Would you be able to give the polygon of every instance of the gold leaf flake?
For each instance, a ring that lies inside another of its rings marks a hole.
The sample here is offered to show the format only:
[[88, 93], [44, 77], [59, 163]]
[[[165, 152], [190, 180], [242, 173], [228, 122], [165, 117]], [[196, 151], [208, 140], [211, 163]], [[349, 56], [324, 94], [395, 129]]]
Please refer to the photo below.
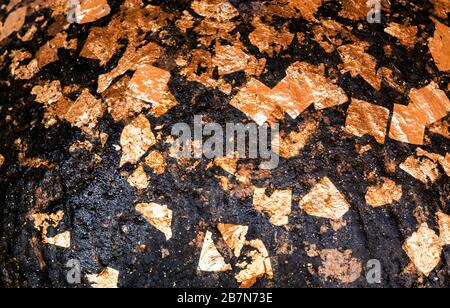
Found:
[[300, 127], [300, 130], [297, 132], [292, 132], [288, 134], [285, 138], [279, 137], [279, 155], [282, 157], [287, 159], [296, 157], [300, 155], [300, 151], [305, 147], [313, 135], [319, 127], [319, 123], [314, 120], [309, 120]]
[[226, 263], [223, 257], [217, 249], [212, 239], [212, 233], [209, 231], [207, 231], [204, 241], [199, 261], [198, 268], [200, 271], [211, 272], [223, 272], [227, 271], [232, 270], [231, 265]]
[[445, 72], [450, 70], [450, 56], [447, 50], [448, 45], [449, 47], [450, 41], [450, 28], [435, 19], [433, 19], [436, 26], [434, 37], [429, 39], [429, 45], [430, 51], [435, 61], [435, 63], [439, 70]]
[[246, 236], [248, 232], [248, 226], [237, 225], [231, 224], [218, 224], [217, 228], [220, 232], [224, 240], [228, 247], [234, 251], [235, 257], [240, 257], [241, 251], [244, 246], [246, 242]]
[[136, 188], [141, 190], [146, 189], [149, 185], [149, 179], [143, 167], [140, 165], [130, 176], [128, 179], [128, 183], [132, 186]]
[[261, 240], [252, 240], [246, 244], [256, 249], [251, 251], [246, 255], [252, 260], [250, 264], [243, 264], [239, 267], [244, 267], [244, 269], [238, 273], [235, 277], [238, 282], [241, 283], [240, 288], [250, 288], [255, 284], [257, 280], [265, 276], [272, 280], [274, 275], [268, 252], [265, 246]]
[[443, 119], [443, 120], [437, 122], [430, 126], [430, 132], [441, 135], [446, 138], [449, 139], [450, 139], [450, 123], [446, 120]]
[[418, 270], [428, 276], [440, 262], [442, 250], [442, 243], [440, 239], [433, 230], [429, 229], [426, 223], [420, 225], [419, 229], [406, 240], [403, 246], [404, 251], [405, 251]]
[[346, 130], [351, 133], [359, 137], [367, 134], [375, 137], [376, 141], [381, 144], [384, 144], [386, 135], [388, 121], [390, 113], [389, 109], [357, 99], [352, 99], [352, 102], [348, 110], [348, 115], [346, 121]]
[[0, 154], [0, 167], [2, 167], [5, 161], [5, 160], [4, 156]]
[[100, 274], [86, 275], [88, 282], [92, 284], [92, 288], [105, 289], [114, 289], [118, 288], [118, 282], [120, 273], [116, 270], [108, 267], [103, 270]]
[[429, 85], [420, 89], [413, 89], [409, 96], [411, 103], [407, 106], [395, 104], [394, 107], [394, 111], [390, 131], [390, 138], [399, 141], [418, 145], [422, 145], [426, 126], [430, 125], [442, 119], [450, 110], [450, 101], [447, 97], [444, 91], [440, 90], [438, 85], [432, 81]]
[[255, 57], [247, 54], [237, 45], [216, 45], [215, 50], [216, 54], [212, 59], [212, 65], [218, 68], [219, 75], [221, 76], [229, 74], [240, 71], [245, 71], [251, 75], [260, 75], [265, 65], [265, 60], [258, 61]]
[[81, 24], [90, 23], [98, 20], [110, 14], [111, 10], [107, 0], [80, 0], [76, 8], [75, 13], [76, 23]]
[[48, 244], [63, 248], [70, 248], [71, 244], [71, 233], [68, 231], [67, 231], [52, 237], [45, 237], [43, 241], [46, 244]]
[[363, 270], [361, 262], [357, 259], [352, 257], [352, 250], [348, 250], [341, 252], [336, 249], [326, 249], [319, 252], [320, 256], [322, 260], [322, 264], [319, 270], [320, 275], [326, 279], [331, 278], [335, 278], [346, 284], [354, 282], [360, 278]]
[[340, 219], [347, 213], [350, 208], [349, 204], [344, 197], [335, 186], [328, 177], [324, 177], [301, 201], [299, 206], [309, 215], [336, 220]]
[[216, 18], [220, 21], [224, 21], [229, 20], [235, 17], [239, 14], [235, 7], [227, 0], [196, 0], [192, 2], [191, 7], [195, 12], [201, 16], [209, 18]]
[[214, 163], [215, 165], [220, 167], [221, 168], [225, 171], [233, 175], [235, 175], [237, 171], [237, 165], [239, 158], [235, 157], [217, 157], [214, 159]]
[[265, 188], [255, 188], [253, 198], [253, 205], [257, 211], [261, 213], [266, 213], [269, 217], [269, 222], [276, 226], [281, 226], [289, 224], [289, 215], [291, 214], [292, 198], [292, 189], [284, 190], [275, 190], [271, 197], [267, 197]]
[[79, 151], [85, 150], [90, 152], [91, 151], [92, 151], [94, 146], [93, 145], [91, 142], [87, 141], [78, 141], [74, 143], [69, 147], [69, 152], [72, 153]]
[[365, 52], [368, 47], [368, 43], [364, 42], [359, 42], [353, 44], [345, 45], [338, 48], [339, 53], [344, 63], [344, 72], [349, 72], [353, 78], [360, 76], [366, 80], [372, 87], [378, 91], [381, 89], [381, 76], [377, 76], [376, 65], [377, 67], [377, 62], [375, 58], [369, 54]]
[[0, 22], [0, 42], [1, 42], [15, 32], [19, 31], [22, 27], [25, 21], [26, 16], [27, 12], [27, 6], [22, 6], [24, 7], [21, 7], [9, 14], [5, 21], [3, 25]]
[[36, 86], [32, 88], [31, 94], [36, 95], [36, 101], [43, 104], [50, 105], [58, 101], [63, 97], [61, 85], [59, 80], [55, 80], [53, 81], [45, 84], [41, 86]]
[[91, 28], [88, 37], [80, 54], [81, 57], [85, 57], [90, 59], [99, 60], [101, 65], [105, 65], [111, 59], [118, 49], [119, 47], [118, 39], [120, 38], [121, 32], [117, 29], [112, 26], [110, 27], [102, 27], [104, 28], [97, 27]]
[[443, 245], [450, 245], [450, 216], [441, 212], [437, 213], [438, 222], [440, 233], [440, 237], [442, 241]]
[[142, 156], [146, 153], [148, 149], [156, 143], [156, 139], [152, 132], [150, 123], [144, 115], [140, 115], [124, 128], [121, 136], [122, 156], [120, 166], [122, 166], [127, 163], [131, 163], [134, 164], [138, 162]]
[[250, 42], [259, 49], [260, 52], [267, 52], [268, 55], [272, 57], [273, 55], [278, 53], [287, 48], [292, 42], [295, 36], [295, 35], [289, 32], [287, 28], [283, 27], [280, 32], [274, 28], [262, 22], [258, 19], [253, 21], [253, 25], [256, 29], [249, 35]]
[[401, 169], [409, 174], [418, 180], [424, 183], [424, 184], [433, 183], [438, 180], [439, 176], [440, 176], [437, 164], [431, 160], [427, 158], [417, 158], [413, 156], [409, 156], [400, 166]]
[[172, 229], [171, 229], [173, 213], [166, 205], [161, 205], [156, 203], [152, 203], [148, 204], [146, 203], [136, 204], [136, 211], [143, 215], [146, 220], [153, 226], [160, 231], [165, 234], [166, 240], [170, 240], [172, 237]]
[[381, 184], [369, 187], [365, 197], [367, 204], [374, 207], [378, 207], [392, 204], [396, 201], [399, 201], [402, 197], [403, 191], [401, 185], [398, 185], [393, 181], [387, 178], [382, 178], [384, 184]]
[[437, 16], [444, 19], [447, 18], [448, 11], [449, 13], [450, 11], [450, 1], [446, 0], [431, 0], [431, 2], [434, 6], [434, 11]]
[[166, 164], [165, 160], [161, 153], [158, 151], [152, 151], [145, 159], [145, 163], [148, 167], [152, 168], [154, 173], [158, 175], [160, 175], [164, 173], [165, 172]]
[[385, 32], [390, 35], [398, 39], [401, 43], [402, 44], [408, 47], [414, 47], [414, 46], [417, 41], [416, 35], [417, 35], [418, 30], [417, 26], [408, 26], [392, 22], [390, 23], [389, 23], [387, 28], [384, 29]]
[[134, 74], [130, 82], [129, 87], [131, 91], [131, 95], [146, 102], [151, 103], [158, 104], [163, 98], [164, 93], [167, 89], [167, 84], [171, 76], [169, 72], [153, 66], [151, 65], [146, 65], [138, 68]]

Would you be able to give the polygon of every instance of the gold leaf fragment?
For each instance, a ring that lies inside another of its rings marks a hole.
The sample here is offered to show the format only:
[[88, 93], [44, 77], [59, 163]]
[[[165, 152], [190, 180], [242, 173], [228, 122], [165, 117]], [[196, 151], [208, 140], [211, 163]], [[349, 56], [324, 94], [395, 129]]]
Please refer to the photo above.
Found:
[[226, 263], [223, 257], [217, 249], [212, 239], [212, 233], [209, 231], [207, 231], [204, 241], [202, 249], [198, 266], [198, 270], [208, 272], [223, 272], [227, 271], [232, 270], [231, 265]]
[[422, 223], [416, 232], [411, 235], [405, 242], [403, 246], [404, 250], [419, 271], [428, 276], [440, 262], [442, 250], [442, 242], [435, 232], [428, 227], [426, 223]]
[[241, 283], [240, 288], [250, 288], [255, 284], [257, 280], [265, 276], [269, 279], [273, 279], [274, 274], [268, 252], [263, 242], [260, 239], [247, 242], [247, 246], [248, 245], [255, 249], [248, 253], [247, 256], [252, 260], [250, 264], [245, 263], [237, 266], [244, 268], [235, 277], [238, 282]]
[[289, 224], [289, 215], [291, 214], [292, 198], [292, 189], [284, 190], [275, 190], [271, 197], [267, 197], [265, 188], [255, 188], [253, 198], [253, 205], [256, 210], [261, 213], [266, 213], [269, 217], [270, 223], [276, 226], [281, 226]]
[[399, 201], [402, 197], [403, 191], [401, 185], [398, 185], [393, 181], [387, 178], [382, 178], [384, 184], [380, 184], [373, 186], [369, 187], [365, 197], [367, 204], [374, 207], [378, 207], [392, 204], [396, 201]]
[[231, 224], [218, 224], [217, 228], [220, 232], [224, 240], [228, 247], [234, 251], [235, 257], [239, 257], [244, 246], [246, 242], [246, 236], [248, 232], [248, 226], [237, 225]]
[[340, 219], [347, 213], [350, 208], [349, 204], [345, 198], [331, 181], [328, 177], [324, 177], [301, 201], [299, 206], [309, 215], [336, 220]]
[[360, 278], [362, 273], [362, 266], [361, 262], [357, 259], [352, 257], [352, 250], [348, 250], [341, 252], [336, 249], [326, 249], [319, 252], [320, 256], [322, 260], [322, 265], [319, 269], [319, 274], [326, 279], [331, 278], [335, 278], [346, 284], [354, 282]]
[[148, 188], [149, 184], [149, 179], [142, 165], [140, 165], [130, 176], [128, 179], [128, 183], [132, 186], [138, 189], [142, 190]]
[[435, 63], [439, 70], [445, 72], [450, 70], [450, 56], [447, 49], [450, 44], [450, 28], [435, 19], [433, 19], [436, 27], [434, 37], [429, 39], [429, 45], [430, 51], [435, 61]]
[[155, 174], [160, 175], [164, 173], [165, 172], [166, 164], [165, 160], [162, 154], [158, 151], [152, 151], [145, 159], [145, 164], [152, 169]]
[[425, 184], [432, 183], [436, 182], [440, 176], [437, 164], [431, 160], [427, 158], [417, 158], [413, 156], [409, 156], [400, 166], [401, 169], [409, 174], [418, 180]]
[[136, 205], [135, 209], [153, 226], [160, 231], [165, 234], [166, 240], [170, 240], [172, 237], [172, 228], [171, 230], [173, 213], [166, 205], [162, 205], [155, 203], [142, 203]]
[[346, 130], [351, 133], [359, 137], [367, 134], [375, 137], [376, 141], [381, 144], [384, 144], [386, 135], [388, 121], [390, 113], [389, 109], [357, 99], [352, 99], [352, 102], [348, 110], [348, 115], [346, 121]]
[[134, 119], [131, 123], [126, 126], [122, 132], [121, 138], [122, 154], [120, 165], [121, 166], [127, 163], [131, 163], [134, 164], [138, 162], [142, 156], [146, 153], [148, 149], [156, 143], [156, 139], [151, 129], [151, 125], [147, 118], [143, 115], [139, 115], [138, 117]]
[[97, 274], [90, 275], [86, 275], [88, 282], [92, 284], [92, 288], [103, 289], [114, 289], [118, 288], [119, 273], [120, 272], [110, 267], [104, 269], [101, 273]]
[[442, 241], [443, 245], [450, 245], [450, 215], [440, 212], [437, 213], [438, 222], [440, 233], [440, 237]]

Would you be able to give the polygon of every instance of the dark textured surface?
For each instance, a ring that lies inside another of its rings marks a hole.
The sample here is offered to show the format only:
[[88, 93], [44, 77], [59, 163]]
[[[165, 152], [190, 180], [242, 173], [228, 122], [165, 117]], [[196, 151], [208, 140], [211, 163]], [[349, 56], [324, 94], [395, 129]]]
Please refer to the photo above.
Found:
[[[108, 18], [99, 22], [81, 26], [72, 25], [69, 30], [70, 37], [78, 38], [78, 51], [59, 50], [60, 60], [44, 68], [31, 81], [18, 81], [9, 77], [9, 59], [0, 68], [0, 80], [10, 80], [11, 86], [0, 82], [0, 151], [7, 160], [0, 170], [0, 285], [8, 287], [74, 287], [66, 283], [65, 263], [70, 259], [79, 259], [84, 273], [97, 273], [104, 267], [109, 266], [120, 270], [119, 287], [236, 287], [235, 272], [215, 274], [197, 272], [200, 247], [190, 244], [201, 231], [214, 230], [214, 239], [219, 241], [216, 225], [220, 222], [249, 225], [249, 238], [261, 238], [270, 253], [275, 275], [273, 281], [262, 279], [257, 282], [257, 287], [328, 287], [343, 286], [338, 280], [325, 281], [320, 275], [308, 272], [306, 264], [310, 263], [316, 270], [320, 265], [320, 258], [309, 258], [305, 250], [313, 243], [320, 249], [331, 248], [348, 249], [364, 264], [370, 259], [379, 259], [383, 265], [382, 287], [408, 287], [422, 285], [415, 274], [401, 274], [410, 261], [402, 248], [403, 241], [417, 229], [414, 211], [418, 205], [425, 208], [429, 226], [438, 231], [434, 217], [438, 210], [449, 213], [450, 186], [447, 176], [427, 187], [401, 170], [389, 175], [384, 165], [392, 159], [398, 167], [417, 147], [388, 140], [385, 145], [379, 145], [371, 137], [357, 138], [343, 131], [348, 104], [320, 112], [310, 108], [296, 120], [287, 118], [280, 127], [287, 131], [294, 130], [303, 119], [312, 117], [321, 121], [320, 128], [298, 158], [283, 161], [267, 178], [252, 181], [256, 185], [273, 189], [294, 188], [293, 213], [287, 228], [275, 227], [253, 209], [251, 197], [243, 200], [233, 197], [222, 189], [214, 175], [226, 174], [221, 168], [205, 169], [209, 161], [205, 159], [191, 172], [169, 159], [167, 171], [161, 176], [151, 175], [151, 184], [145, 192], [137, 193], [129, 184], [119, 168], [120, 155], [112, 146], [118, 144], [123, 124], [115, 123], [107, 112], [99, 123], [99, 128], [109, 134], [108, 144], [102, 149], [98, 141], [93, 152], [99, 151], [103, 163], [96, 166], [92, 163], [93, 154], [85, 151], [69, 154], [68, 147], [81, 137], [81, 132], [63, 121], [46, 130], [41, 123], [44, 110], [30, 93], [33, 84], [40, 80], [60, 80], [63, 86], [75, 83], [96, 91], [98, 74], [109, 71], [121, 56], [117, 54], [106, 67], [78, 56], [91, 26], [108, 24]], [[339, 84], [350, 97], [364, 99], [392, 109], [394, 103], [406, 103], [407, 97], [386, 86], [376, 93], [363, 79], [340, 74], [337, 65], [342, 62], [337, 52], [326, 54], [307, 32], [311, 27], [304, 19], [288, 20], [291, 32], [304, 32], [307, 40], [300, 44], [296, 41], [285, 51], [268, 61], [268, 69], [259, 79], [267, 85], [274, 86], [284, 77], [284, 71], [293, 61], [304, 60], [316, 64], [325, 63], [328, 73], [337, 72]], [[194, 114], [203, 114], [224, 125], [228, 122], [249, 122], [245, 115], [228, 105], [230, 98], [223, 93], [183, 79], [174, 68], [169, 86], [179, 104], [162, 118], [149, 118], [153, 127], [165, 123], [164, 136], [168, 136], [172, 124], [180, 122], [192, 123]], [[384, 54], [383, 47], [394, 40], [382, 31], [390, 19], [383, 19], [383, 25], [369, 25], [364, 22], [364, 29], [352, 31], [359, 38], [371, 43], [369, 51], [381, 65], [398, 69], [402, 80], [411, 88], [425, 85], [434, 77], [439, 76], [440, 84], [446, 91], [449, 77], [438, 72], [426, 45], [408, 49], [395, 44], [392, 58]], [[320, 233], [320, 226], [330, 224], [327, 220], [308, 216], [298, 208], [298, 201], [311, 189], [311, 179], [319, 179], [325, 176], [330, 177], [352, 206], [345, 217], [348, 225], [336, 232]], [[71, 230], [73, 247], [64, 250], [36, 243], [47, 265], [42, 271], [29, 239], [40, 236], [25, 215], [40, 204], [44, 204], [42, 210], [49, 213], [62, 209], [66, 214], [58, 231]], [[392, 206], [374, 209], [366, 205], [364, 197], [369, 184], [365, 175], [374, 170], [381, 176], [388, 176], [404, 187], [403, 199]], [[133, 210], [135, 202], [161, 202], [174, 211], [173, 239], [168, 241]], [[421, 7], [421, 11], [411, 12], [410, 6], [393, 3], [392, 12], [401, 14], [395, 20], [411, 19], [413, 23], [426, 25], [422, 31], [431, 35], [434, 27], [428, 13], [430, 6], [426, 1], [413, 1]], [[17, 150], [13, 144], [20, 137], [29, 147], [28, 156], [46, 159], [57, 166], [52, 170], [24, 168], [17, 163]], [[450, 287], [450, 252], [447, 246], [439, 265], [423, 283], [426, 287]], [[23, 49], [33, 52], [48, 39], [42, 29], [31, 42], [24, 43], [11, 37], [0, 44], [0, 54], [9, 49]], [[168, 30], [173, 32], [179, 46], [169, 49], [167, 58], [172, 60], [178, 48], [195, 43], [195, 34], [183, 35], [172, 25]], [[450, 152], [449, 140], [431, 134], [432, 144], [423, 148], [440, 155]], [[238, 28], [249, 51], [259, 58], [263, 56], [246, 38], [252, 29], [250, 23], [239, 17]], [[337, 16], [339, 6], [332, 1], [320, 9], [318, 15], [329, 16], [346, 25], [357, 24]], [[152, 1], [169, 11], [180, 13], [189, 6], [189, 1]], [[374, 149], [360, 157], [354, 145], [370, 143]], [[227, 77], [240, 85], [245, 77], [237, 73]], [[285, 243], [290, 247], [291, 253], [276, 254]], [[250, 9], [244, 1], [231, 1], [243, 10]], [[352, 287], [368, 287], [362, 276]], [[115, 12], [121, 1], [108, 1]], [[170, 255], [162, 259], [161, 248], [169, 249]], [[168, 146], [158, 142], [154, 149], [166, 150]], [[35, 194], [38, 187], [46, 191], [46, 196]], [[138, 252], [136, 246], [146, 244], [145, 252]], [[6, 121], [6, 114], [14, 118], [14, 123]], [[49, 12], [39, 12], [47, 17]], [[89, 286], [85, 281], [79, 286]], [[122, 232], [125, 225], [129, 232]]]

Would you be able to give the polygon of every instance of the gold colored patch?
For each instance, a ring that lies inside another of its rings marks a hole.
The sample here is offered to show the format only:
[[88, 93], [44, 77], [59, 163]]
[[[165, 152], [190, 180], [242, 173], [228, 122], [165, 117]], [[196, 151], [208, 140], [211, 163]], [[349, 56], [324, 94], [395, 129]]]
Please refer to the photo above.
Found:
[[409, 156], [400, 166], [401, 169], [409, 174], [418, 180], [425, 184], [433, 183], [437, 181], [440, 176], [437, 164], [431, 160], [427, 158], [417, 158], [413, 156]]
[[164, 158], [162, 154], [158, 151], [152, 151], [145, 159], [145, 164], [152, 169], [155, 174], [159, 175], [164, 174], [166, 166], [166, 163]]
[[235, 257], [239, 257], [244, 246], [246, 242], [246, 236], [248, 232], [248, 226], [237, 225], [231, 224], [218, 224], [217, 228], [220, 232], [224, 240], [228, 247], [234, 251]]
[[166, 205], [162, 205], [155, 203], [146, 204], [148, 203], [142, 203], [136, 205], [135, 209], [153, 226], [160, 231], [165, 234], [166, 240], [170, 240], [172, 237], [172, 228], [171, 230], [173, 213]]
[[257, 280], [265, 276], [269, 279], [273, 279], [274, 274], [268, 252], [265, 246], [261, 240], [253, 240], [246, 243], [254, 249], [246, 255], [252, 260], [250, 264], [244, 263], [237, 266], [243, 268], [235, 277], [238, 282], [241, 283], [240, 288], [250, 288], [255, 284]]
[[396, 38], [400, 41], [400, 43], [410, 48], [414, 47], [417, 41], [417, 37], [416, 37], [418, 30], [417, 26], [408, 26], [392, 22], [390, 23], [389, 23], [387, 28], [384, 29], [385, 32], [390, 35]]
[[319, 269], [319, 274], [326, 279], [331, 278], [335, 278], [346, 284], [354, 282], [360, 278], [363, 270], [361, 262], [357, 259], [352, 257], [352, 250], [348, 250], [341, 252], [336, 249], [326, 249], [319, 252], [319, 254], [322, 260], [322, 265]]
[[253, 198], [253, 205], [256, 210], [261, 213], [266, 213], [269, 217], [270, 223], [276, 226], [281, 226], [289, 224], [289, 215], [291, 214], [292, 198], [292, 189], [284, 190], [275, 190], [271, 197], [267, 197], [265, 188], [255, 188]]
[[420, 225], [419, 229], [408, 238], [404, 243], [403, 248], [418, 270], [428, 276], [440, 262], [442, 250], [442, 243], [440, 239], [433, 230], [429, 229], [426, 223]]
[[340, 219], [347, 213], [350, 208], [349, 204], [345, 198], [327, 176], [325, 177], [300, 201], [300, 208], [304, 210], [309, 215], [336, 220]]
[[212, 233], [209, 231], [207, 231], [204, 241], [202, 249], [198, 266], [198, 270], [208, 272], [223, 272], [232, 270], [231, 265], [226, 263], [223, 257], [217, 249], [212, 239]]
[[375, 137], [376, 141], [381, 144], [384, 144], [386, 136], [387, 126], [390, 113], [389, 109], [357, 99], [352, 99], [352, 103], [348, 110], [348, 115], [346, 121], [346, 130], [351, 133], [359, 137], [367, 134]]
[[445, 72], [450, 70], [450, 56], [447, 49], [450, 44], [450, 28], [435, 19], [433, 19], [436, 27], [434, 37], [429, 39], [429, 45], [430, 51], [435, 61], [435, 63], [439, 70]]
[[92, 284], [92, 288], [103, 289], [114, 289], [118, 288], [118, 282], [120, 273], [116, 270], [108, 267], [103, 270], [98, 275], [96, 274], [90, 275], [86, 275], [88, 282]]
[[148, 149], [156, 143], [156, 139], [151, 129], [150, 123], [144, 115], [140, 115], [124, 128], [122, 132], [121, 138], [122, 154], [120, 165], [121, 166], [127, 163], [131, 163], [134, 164], [138, 162], [142, 156], [146, 153]]
[[142, 165], [140, 165], [130, 176], [128, 179], [128, 183], [132, 186], [138, 189], [142, 190], [148, 188], [149, 184], [149, 179]]
[[382, 178], [384, 184], [381, 184], [369, 187], [365, 197], [367, 204], [374, 207], [379, 207], [392, 204], [396, 201], [398, 201], [402, 198], [403, 190], [401, 185], [398, 185], [393, 181], [387, 178]]

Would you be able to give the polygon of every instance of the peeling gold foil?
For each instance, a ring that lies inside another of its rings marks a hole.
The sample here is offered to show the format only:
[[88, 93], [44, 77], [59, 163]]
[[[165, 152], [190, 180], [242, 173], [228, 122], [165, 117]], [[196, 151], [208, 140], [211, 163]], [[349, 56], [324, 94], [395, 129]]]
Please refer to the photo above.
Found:
[[128, 183], [132, 186], [138, 189], [142, 190], [148, 188], [149, 184], [149, 179], [143, 167], [140, 165], [130, 176], [128, 179]]
[[145, 164], [152, 169], [155, 174], [160, 175], [164, 174], [166, 166], [166, 163], [164, 158], [162, 154], [158, 151], [152, 151], [145, 159]]
[[212, 233], [209, 231], [207, 231], [204, 241], [202, 249], [198, 266], [198, 270], [208, 272], [223, 272], [232, 270], [231, 265], [226, 263], [223, 257], [217, 249], [212, 239]]
[[301, 209], [305, 211], [309, 215], [336, 220], [340, 219], [350, 210], [350, 205], [345, 198], [334, 185], [328, 177], [325, 177], [302, 199], [299, 205]]
[[416, 36], [418, 32], [418, 30], [417, 26], [408, 26], [392, 22], [390, 23], [389, 23], [387, 28], [384, 29], [385, 32], [390, 35], [396, 38], [400, 41], [400, 43], [410, 48], [414, 47], [417, 41], [417, 37]]
[[110, 267], [106, 268], [101, 272], [97, 275], [96, 274], [90, 275], [86, 275], [86, 278], [93, 288], [102, 289], [114, 289], [118, 288], [118, 282], [120, 273], [116, 270]]
[[338, 48], [339, 53], [344, 63], [344, 72], [349, 72], [353, 78], [360, 76], [368, 82], [372, 87], [378, 91], [381, 89], [381, 76], [377, 76], [376, 66], [377, 62], [375, 58], [369, 54], [365, 52], [368, 47], [368, 43], [364, 42], [359, 42], [354, 44], [346, 45], [342, 46]]
[[418, 270], [419, 270], [428, 277], [430, 274], [439, 263], [441, 258], [442, 248], [442, 242], [435, 232], [429, 228], [426, 223], [420, 225], [419, 229], [406, 240], [403, 246], [404, 251], [405, 251]]
[[438, 180], [440, 176], [437, 164], [431, 160], [427, 158], [417, 158], [413, 156], [409, 156], [400, 166], [401, 169], [409, 174], [418, 180], [425, 184], [433, 183]]
[[348, 250], [341, 252], [336, 249], [326, 249], [319, 252], [320, 256], [322, 260], [322, 264], [319, 270], [319, 274], [326, 279], [331, 278], [335, 278], [346, 284], [351, 283], [357, 281], [361, 277], [363, 270], [362, 266], [361, 261], [355, 258], [352, 258], [352, 250]]
[[374, 186], [369, 187], [365, 197], [367, 204], [373, 207], [379, 207], [388, 205], [392, 204], [397, 201], [398, 201], [402, 198], [403, 190], [401, 185], [398, 185], [393, 181], [387, 178], [382, 178], [383, 184], [379, 184]]
[[449, 53], [447, 49], [450, 44], [450, 28], [435, 19], [433, 19], [436, 26], [434, 37], [429, 39], [429, 45], [430, 51], [435, 61], [435, 63], [439, 70], [445, 72], [450, 70], [450, 57]]
[[244, 246], [246, 242], [246, 236], [248, 232], [248, 226], [237, 225], [231, 224], [218, 224], [217, 228], [220, 232], [225, 242], [230, 249], [233, 250], [235, 257], [239, 257]]
[[27, 8], [28, 7], [25, 6], [21, 7], [9, 14], [4, 23], [5, 24], [0, 24], [0, 42], [1, 42], [15, 32], [19, 31], [22, 27], [24, 24], [27, 12]]
[[346, 130], [351, 133], [359, 137], [361, 137], [367, 134], [373, 136], [379, 144], [384, 144], [386, 136], [387, 126], [390, 113], [389, 109], [357, 99], [352, 99], [352, 102], [348, 110], [348, 115], [346, 121]]
[[124, 128], [121, 137], [122, 155], [121, 159], [120, 166], [122, 166], [127, 163], [135, 164], [139, 161], [142, 156], [146, 153], [148, 149], [156, 143], [156, 139], [151, 129], [150, 123], [144, 115], [140, 115]]
[[289, 224], [289, 217], [291, 213], [292, 199], [292, 189], [284, 190], [275, 190], [271, 197], [267, 197], [265, 188], [255, 188], [253, 198], [253, 205], [256, 210], [261, 213], [266, 213], [269, 217], [270, 223], [276, 226], [283, 226]]
[[255, 284], [257, 280], [265, 276], [269, 279], [273, 279], [274, 274], [268, 252], [265, 246], [261, 240], [252, 240], [246, 244], [256, 249], [246, 255], [252, 259], [251, 264], [240, 264], [243, 270], [238, 273], [235, 277], [238, 282], [241, 283], [240, 288], [251, 288]]
[[136, 211], [143, 215], [146, 220], [153, 226], [160, 231], [165, 235], [167, 241], [172, 238], [172, 228], [171, 230], [173, 213], [166, 205], [161, 205], [156, 203], [152, 203], [148, 204], [146, 203], [136, 204]]
[[258, 19], [253, 21], [253, 25], [256, 29], [249, 35], [250, 42], [259, 49], [260, 52], [265, 52], [271, 57], [275, 54], [277, 54], [288, 47], [292, 42], [295, 36], [295, 35], [289, 32], [285, 26], [280, 32], [274, 28], [265, 24]]

